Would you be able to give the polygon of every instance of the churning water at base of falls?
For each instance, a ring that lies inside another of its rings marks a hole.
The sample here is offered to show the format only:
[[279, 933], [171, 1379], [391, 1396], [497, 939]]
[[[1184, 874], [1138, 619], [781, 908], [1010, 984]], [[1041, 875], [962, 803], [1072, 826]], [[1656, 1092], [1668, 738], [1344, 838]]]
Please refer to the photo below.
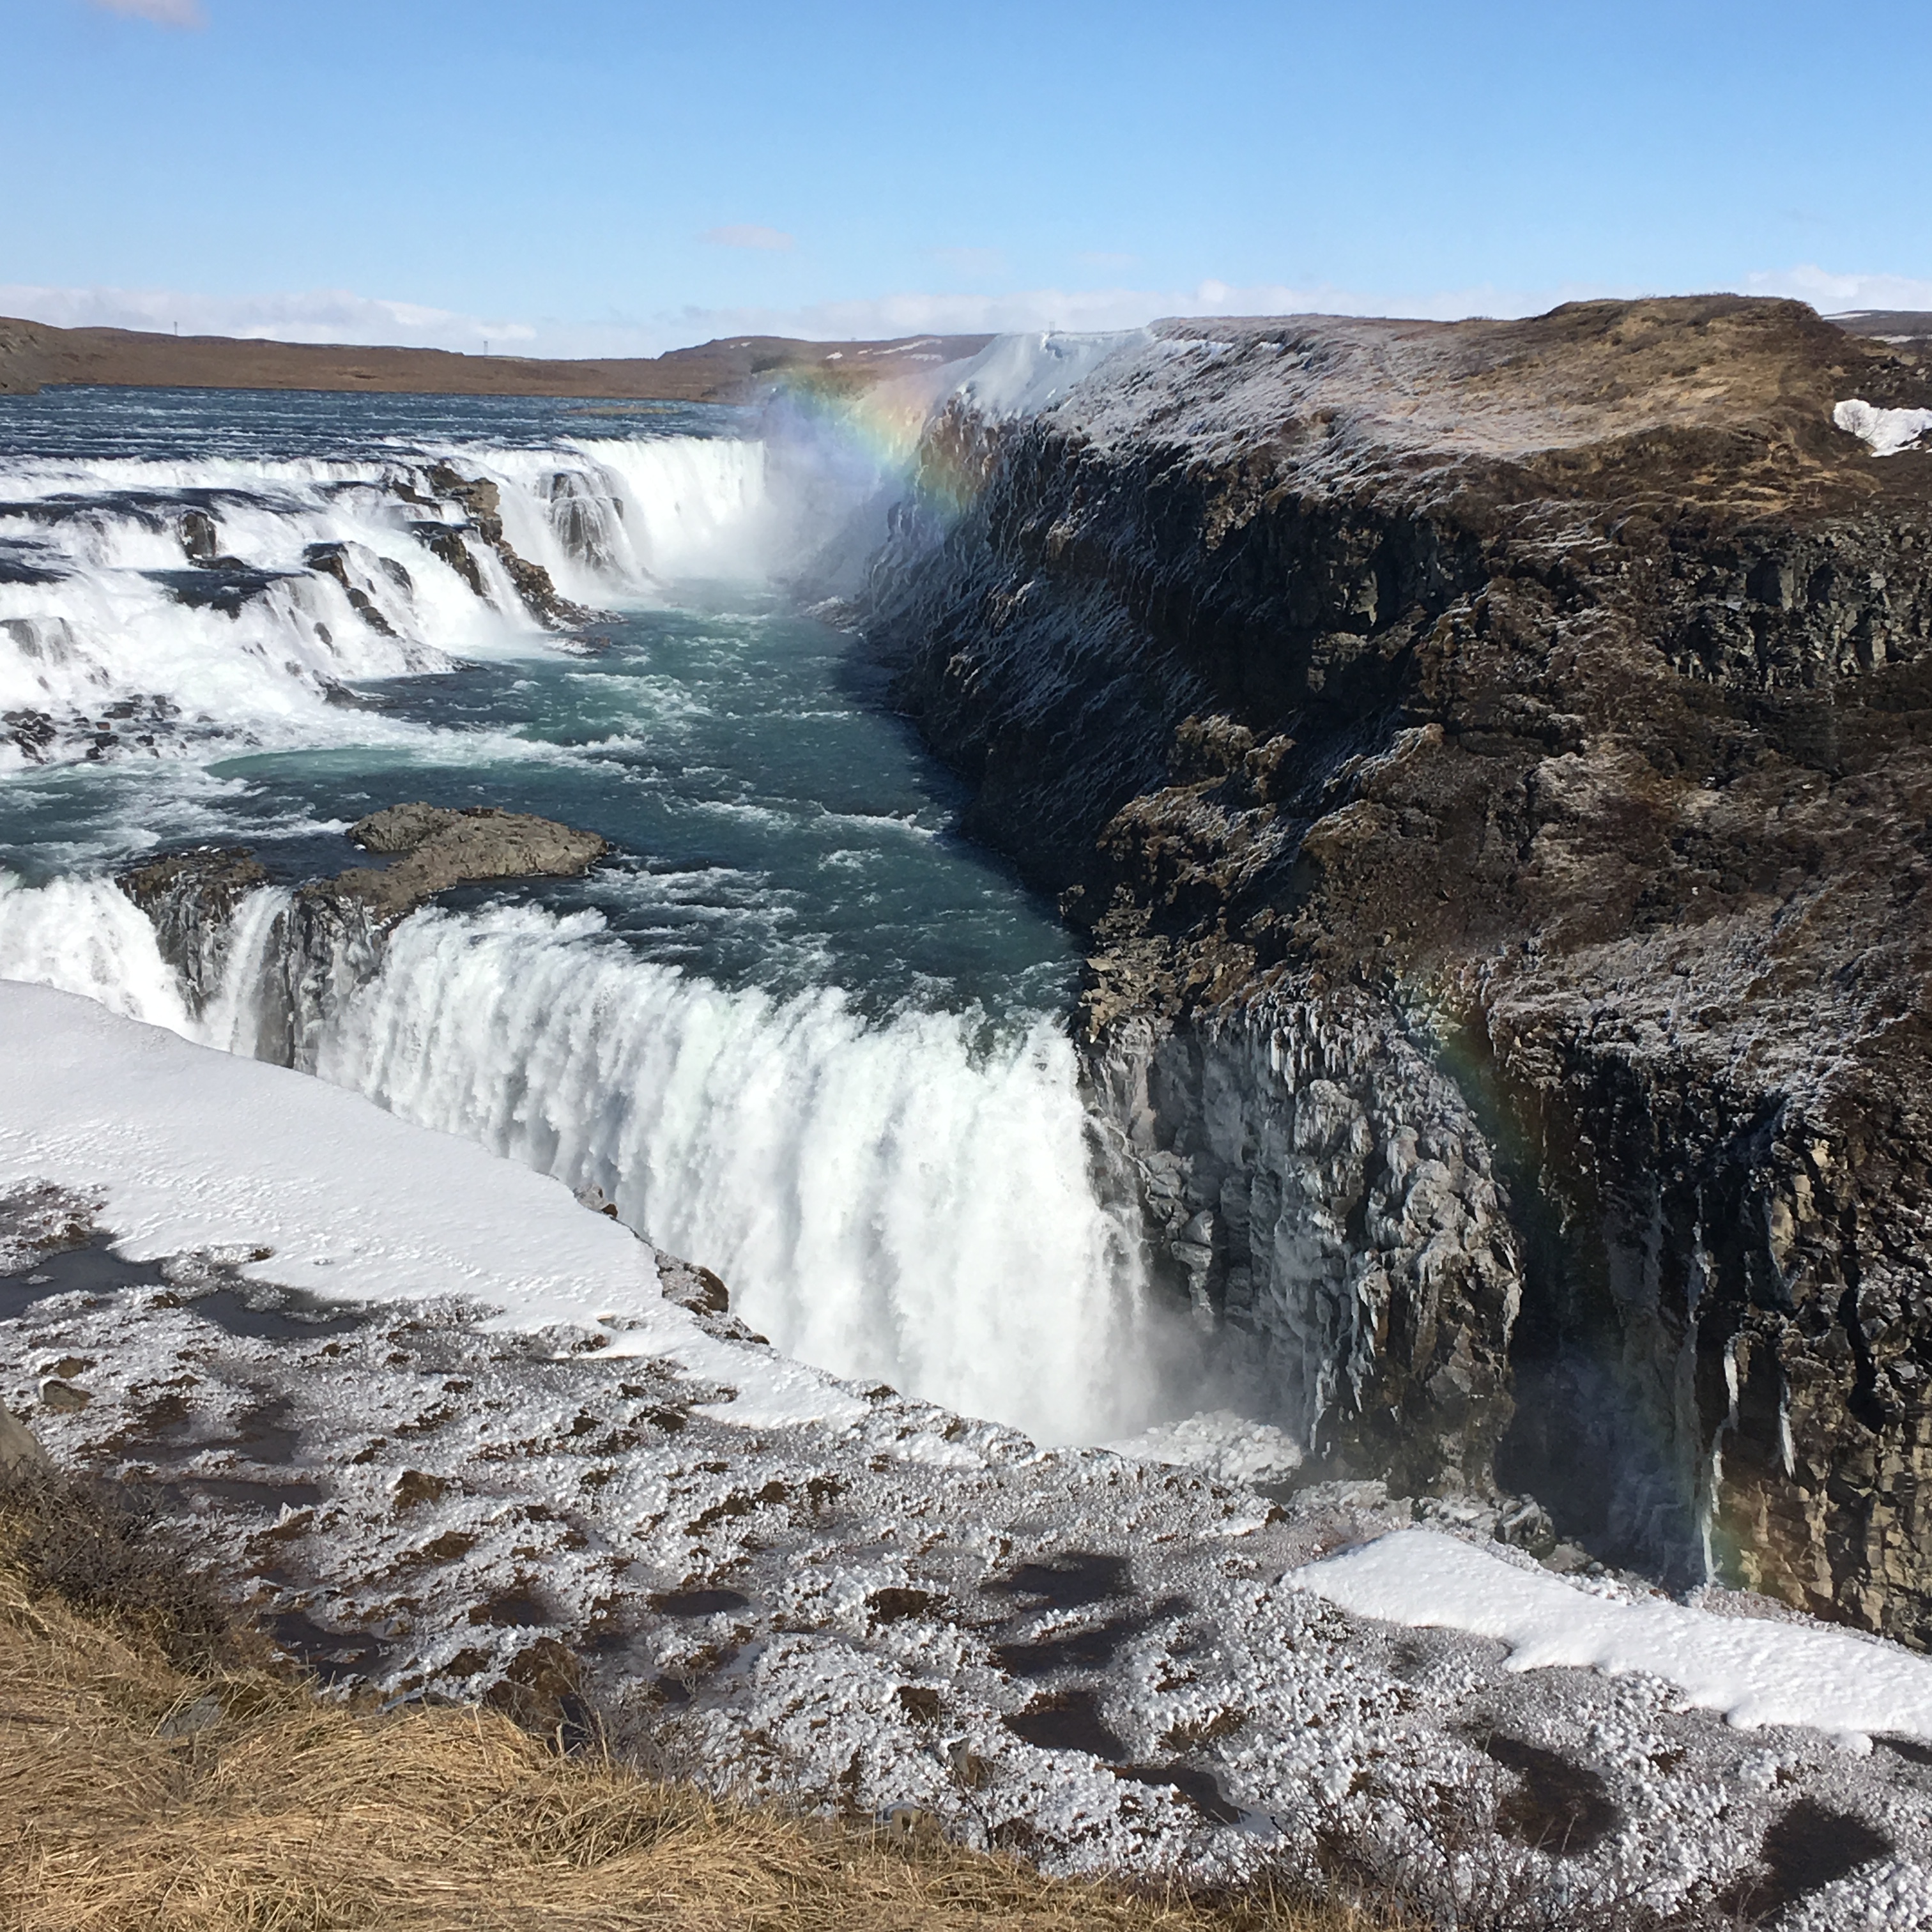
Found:
[[[613, 1201], [631, 1226], [726, 1278], [737, 1310], [784, 1349], [1060, 1441], [1119, 1436], [1190, 1406], [1189, 1390], [1162, 1386], [1178, 1353], [1143, 1290], [1136, 1244], [1106, 1192], [1064, 1023], [1076, 958], [1050, 910], [952, 831], [958, 794], [896, 718], [849, 637], [801, 614], [763, 572], [797, 530], [766, 488], [761, 453], [730, 413], [442, 399], [162, 397], [58, 391], [32, 410], [1, 403], [0, 564], [13, 540], [14, 578], [0, 573], [0, 677], [10, 724], [99, 691], [135, 694], [172, 676], [202, 693], [193, 730], [142, 745], [111, 728], [88, 740], [16, 724], [27, 754], [0, 787], [0, 975], [53, 982], [232, 1051], [262, 1045], [287, 884], [356, 860], [341, 832], [363, 813], [403, 799], [528, 810], [602, 832], [616, 854], [585, 880], [452, 894], [398, 927], [372, 970], [341, 973], [302, 1063], [416, 1121], [464, 1135]], [[210, 842], [250, 845], [276, 880], [239, 908], [199, 994], [161, 957], [153, 928], [107, 874], [155, 849]], [[542, 564], [579, 610], [546, 632], [520, 601], [514, 557]], [[495, 490], [508, 562], [477, 516], [476, 478]], [[245, 585], [273, 574], [225, 610], [188, 578]]]

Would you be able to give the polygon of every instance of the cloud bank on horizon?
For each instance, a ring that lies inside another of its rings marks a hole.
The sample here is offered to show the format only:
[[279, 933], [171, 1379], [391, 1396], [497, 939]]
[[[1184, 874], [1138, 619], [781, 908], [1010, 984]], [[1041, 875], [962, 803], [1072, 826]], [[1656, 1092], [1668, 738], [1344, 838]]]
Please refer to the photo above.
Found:
[[[1160, 317], [1312, 314], [1399, 315], [1432, 320], [1534, 315], [1567, 301], [1710, 291], [1576, 284], [1526, 292], [1485, 287], [1385, 296], [1326, 286], [1237, 286], [1210, 280], [1189, 290], [1046, 289], [994, 294], [915, 291], [791, 307], [682, 308], [656, 315], [620, 319], [491, 318], [335, 289], [238, 296], [164, 290], [0, 284], [0, 314], [68, 328], [95, 326], [302, 343], [424, 347], [542, 357], [638, 357], [729, 335], [760, 334], [823, 340], [891, 338], [914, 334], [1102, 331], [1139, 326]], [[1887, 274], [1838, 273], [1804, 265], [1748, 275], [1737, 293], [1798, 298], [1827, 314], [1883, 309], [1932, 310], [1932, 280]], [[764, 228], [717, 230], [718, 245], [762, 249], [789, 248], [791, 238]], [[724, 240], [750, 233], [776, 239]]]

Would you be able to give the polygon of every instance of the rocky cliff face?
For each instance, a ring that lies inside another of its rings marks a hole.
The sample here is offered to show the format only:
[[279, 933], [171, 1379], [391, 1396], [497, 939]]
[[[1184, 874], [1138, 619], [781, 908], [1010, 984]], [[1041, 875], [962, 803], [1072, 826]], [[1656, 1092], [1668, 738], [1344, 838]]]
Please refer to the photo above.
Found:
[[[412, 801], [385, 808], [351, 824], [346, 837], [384, 863], [348, 868], [261, 901], [267, 922], [255, 964], [265, 982], [249, 1049], [254, 1058], [313, 1072], [316, 1041], [326, 1022], [376, 970], [391, 931], [408, 914], [456, 886], [523, 878], [579, 877], [610, 850], [602, 836], [535, 816], [486, 806], [452, 809]], [[218, 996], [238, 939], [238, 913], [268, 875], [249, 848], [206, 846], [157, 858], [122, 872], [116, 882], [153, 922], [163, 957], [178, 972], [190, 1007], [199, 1014]]]
[[1175, 1288], [1265, 1352], [1282, 1411], [1334, 1466], [1441, 1491], [1532, 1492], [1603, 1555], [1728, 1580], [1921, 1642], [1932, 1642], [1932, 1524], [1918, 1489], [1932, 1467], [1932, 1265], [1928, 1265], [1928, 808], [1932, 807], [1932, 454], [1877, 458], [1831, 420], [1838, 400], [1924, 406], [1932, 386], [1914, 349], [1848, 336], [1796, 304], [1721, 298], [1574, 306], [1528, 322], [1431, 325], [1322, 320], [1161, 325], [1036, 414], [949, 413], [928, 438], [924, 500], [902, 514], [862, 612], [908, 711], [976, 786], [971, 825], [1053, 890], [1092, 942], [1082, 1018], [1096, 1090], [1143, 1184], [1150, 1244]]

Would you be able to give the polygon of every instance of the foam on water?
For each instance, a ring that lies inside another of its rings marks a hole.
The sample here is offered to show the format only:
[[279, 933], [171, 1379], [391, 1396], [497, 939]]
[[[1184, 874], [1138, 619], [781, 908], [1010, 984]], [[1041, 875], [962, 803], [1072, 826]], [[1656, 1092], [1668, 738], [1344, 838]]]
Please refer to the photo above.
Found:
[[[0, 770], [41, 758], [204, 750], [216, 741], [280, 746], [379, 742], [396, 728], [346, 700], [358, 684], [449, 670], [458, 660], [542, 649], [543, 630], [496, 550], [428, 479], [437, 460], [496, 488], [505, 534], [518, 556], [545, 569], [564, 596], [596, 606], [646, 598], [669, 580], [755, 565], [766, 501], [763, 445], [726, 437], [566, 440], [545, 448], [471, 446], [358, 459], [16, 458], [0, 466], [0, 714], [47, 717], [60, 731], [56, 742], [0, 734]], [[316, 546], [337, 547], [317, 568]]]

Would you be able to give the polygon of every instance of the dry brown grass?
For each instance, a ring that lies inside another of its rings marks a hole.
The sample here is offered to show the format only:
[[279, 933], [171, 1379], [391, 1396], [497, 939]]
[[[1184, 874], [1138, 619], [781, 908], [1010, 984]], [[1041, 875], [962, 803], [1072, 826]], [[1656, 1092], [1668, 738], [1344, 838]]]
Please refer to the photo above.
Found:
[[1370, 1922], [1344, 1911], [1259, 1898], [1216, 1908], [1182, 1900], [1149, 1901], [1106, 1886], [1051, 1882], [1019, 1864], [938, 1844], [909, 1852], [869, 1831], [711, 1801], [690, 1787], [652, 1780], [612, 1760], [565, 1757], [494, 1713], [466, 1708], [385, 1715], [321, 1702], [288, 1673], [233, 1660], [171, 1660], [166, 1634], [94, 1603], [82, 1614], [23, 1559], [20, 1520], [0, 1498], [0, 1923], [16, 1932], [630, 1932], [630, 1928], [772, 1928], [772, 1932], [938, 1932], [989, 1926], [1104, 1932], [1371, 1932]]

